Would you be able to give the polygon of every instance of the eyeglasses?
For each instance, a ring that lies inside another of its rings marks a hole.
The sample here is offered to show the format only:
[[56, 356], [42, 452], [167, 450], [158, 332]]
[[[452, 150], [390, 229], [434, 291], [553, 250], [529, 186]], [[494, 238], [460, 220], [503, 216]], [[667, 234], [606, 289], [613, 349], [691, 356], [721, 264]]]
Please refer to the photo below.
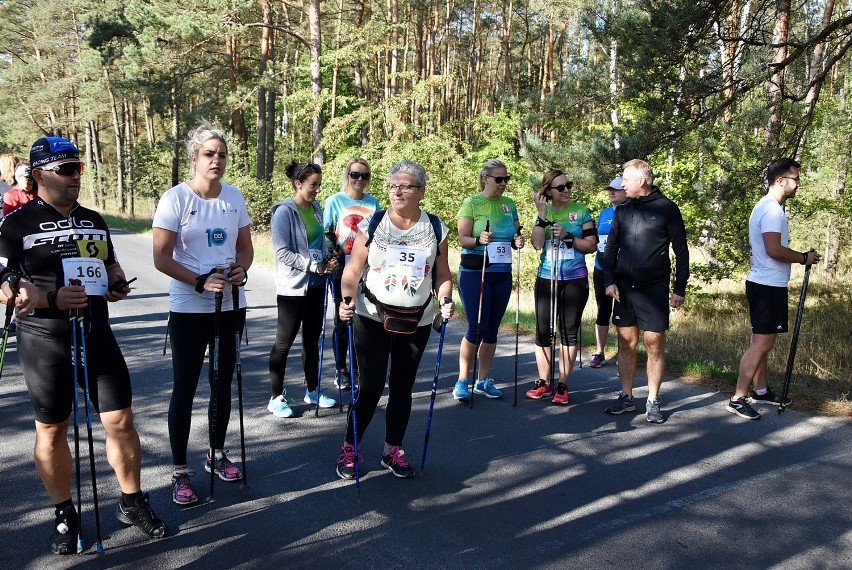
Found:
[[412, 193], [416, 190], [421, 188], [423, 186], [404, 184], [400, 185], [390, 184], [388, 188], [389, 193], [402, 192], [400, 193], [408, 194]]
[[369, 181], [371, 178], [371, 172], [367, 172], [349, 171], [349, 177], [353, 180], [357, 180], [362, 179], [365, 181]]
[[495, 182], [497, 184], [507, 183], [511, 181], [511, 176], [509, 175], [503, 177], [499, 176], [495, 176], [485, 175], [488, 177], [492, 178]]
[[795, 177], [783, 176], [781, 178], [789, 179], [795, 181], [796, 183], [800, 183], [800, 179], [799, 177]]
[[73, 176], [75, 173], [82, 174], [84, 169], [84, 164], [81, 162], [67, 162], [62, 164], [45, 167], [39, 167], [38, 170], [54, 172], [62, 176], [67, 177]]
[[549, 189], [553, 189], [559, 192], [563, 192], [568, 191], [572, 189], [573, 183], [571, 182], [566, 183], [568, 184], [562, 184], [555, 186], [549, 186]]

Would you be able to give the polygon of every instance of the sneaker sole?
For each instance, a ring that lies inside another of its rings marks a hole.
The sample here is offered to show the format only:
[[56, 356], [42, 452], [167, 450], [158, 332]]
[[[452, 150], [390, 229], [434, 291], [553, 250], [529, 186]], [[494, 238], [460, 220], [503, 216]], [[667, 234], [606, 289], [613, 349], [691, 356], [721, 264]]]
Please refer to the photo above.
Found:
[[152, 535], [147, 532], [134, 523], [122, 510], [120, 504], [117, 508], [116, 517], [118, 521], [128, 526], [132, 526], [136, 531], [150, 539], [159, 539], [167, 537], [168, 533], [167, 529], [163, 527], [164, 534], [160, 535]]
[[354, 473], [350, 475], [350, 474], [343, 473], [338, 469], [336, 469], [336, 472], [339, 478], [345, 480], [352, 480], [356, 479]]
[[[328, 409], [333, 408], [337, 406], [337, 405], [336, 401], [334, 404], [322, 404], [322, 403], [318, 406], [322, 409]], [[304, 403], [315, 407], [318, 404], [314, 401], [306, 400], [303, 400]]]
[[497, 399], [502, 398], [502, 393], [498, 395], [489, 394], [488, 392], [475, 388], [474, 387], [473, 393], [479, 395], [483, 395], [488, 398], [491, 399]]
[[552, 401], [552, 404], [562, 406], [566, 406], [570, 403], [569, 400], [561, 401], [554, 401], [556, 400]]
[[608, 407], [605, 411], [606, 414], [611, 415], [620, 415], [626, 412], [635, 412], [636, 410], [635, 406], [633, 406], [628, 408], [624, 408], [620, 410], [614, 410]]
[[293, 412], [292, 409], [288, 412], [290, 413], [284, 412], [285, 413], [278, 412], [268, 407], [267, 406], [267, 410], [272, 413], [275, 417], [282, 418], [288, 418], [293, 416]]
[[198, 498], [197, 496], [193, 499], [189, 501], [180, 501], [176, 500], [173, 495], [172, 499], [173, 503], [174, 503], [181, 506], [185, 506], [194, 504], [198, 502]]
[[759, 414], [755, 416], [751, 416], [746, 414], [741, 413], [740, 411], [730, 406], [726, 406], [727, 411], [745, 419], [752, 420], [758, 420], [762, 417]]
[[[234, 478], [229, 479], [222, 475], [221, 472], [217, 471], [215, 473], [219, 478], [221, 480], [227, 482], [234, 482], [239, 481], [243, 478], [241, 473], [240, 477]], [[206, 473], [210, 474], [210, 467], [205, 464], [204, 468]]]
[[380, 464], [389, 471], [396, 477], [401, 478], [414, 478], [417, 473], [413, 471], [409, 474], [401, 474], [395, 471], [390, 465], [386, 464], [383, 459]]
[[535, 400], [539, 400], [543, 399], [550, 398], [553, 396], [553, 392], [551, 391], [540, 395], [532, 395], [532, 396], [527, 393], [525, 396], [528, 399]]
[[466, 403], [470, 401], [470, 397], [468, 396], [458, 396], [455, 394], [453, 394], [454, 399], [457, 401], [462, 403]]
[[[760, 400], [753, 397], [746, 398], [746, 402], [751, 405], [760, 404], [764, 404], [776, 406], [780, 406], [781, 404], [780, 402], [776, 402], [768, 400]], [[791, 399], [786, 405], [787, 407], [793, 403]]]
[[665, 422], [665, 419], [661, 417], [662, 418], [651, 418], [646, 415], [646, 420], [648, 423], [661, 424]]

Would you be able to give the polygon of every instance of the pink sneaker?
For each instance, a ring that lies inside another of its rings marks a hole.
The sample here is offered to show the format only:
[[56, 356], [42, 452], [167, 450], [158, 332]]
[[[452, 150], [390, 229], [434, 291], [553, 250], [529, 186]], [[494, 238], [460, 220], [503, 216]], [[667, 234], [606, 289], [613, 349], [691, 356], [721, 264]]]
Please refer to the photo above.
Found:
[[603, 353], [597, 353], [593, 355], [593, 356], [589, 365], [593, 368], [598, 368], [602, 365], [605, 360], [605, 357]]
[[[227, 457], [224, 451], [220, 453], [216, 453], [215, 467], [214, 470], [216, 475], [223, 481], [236, 481], [242, 479], [242, 471], [234, 465]], [[209, 473], [211, 469], [211, 463], [209, 455], [208, 455], [205, 462], [205, 471]]]
[[191, 471], [185, 472], [174, 472], [172, 479], [172, 496], [173, 502], [179, 505], [189, 505], [199, 501], [190, 483], [190, 479], [195, 473]]

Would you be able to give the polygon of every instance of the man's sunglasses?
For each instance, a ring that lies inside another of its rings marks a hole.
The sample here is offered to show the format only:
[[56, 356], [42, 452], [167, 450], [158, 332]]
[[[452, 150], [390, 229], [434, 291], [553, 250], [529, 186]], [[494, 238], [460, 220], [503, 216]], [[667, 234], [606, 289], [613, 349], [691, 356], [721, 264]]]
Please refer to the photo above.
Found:
[[349, 177], [354, 180], [362, 179], [366, 181], [369, 181], [371, 177], [371, 173], [366, 172], [349, 171]]
[[574, 183], [570, 182], [566, 184], [562, 184], [555, 186], [551, 186], [548, 188], [556, 190], [559, 192], [563, 192], [572, 189], [573, 184]]
[[68, 177], [72, 176], [76, 173], [82, 175], [84, 168], [84, 164], [81, 162], [68, 162], [57, 165], [37, 168], [43, 171], [51, 171], [63, 176]]
[[499, 177], [501, 176], [494, 176], [486, 175], [492, 178], [495, 182], [497, 184], [507, 183], [511, 181], [511, 176]]

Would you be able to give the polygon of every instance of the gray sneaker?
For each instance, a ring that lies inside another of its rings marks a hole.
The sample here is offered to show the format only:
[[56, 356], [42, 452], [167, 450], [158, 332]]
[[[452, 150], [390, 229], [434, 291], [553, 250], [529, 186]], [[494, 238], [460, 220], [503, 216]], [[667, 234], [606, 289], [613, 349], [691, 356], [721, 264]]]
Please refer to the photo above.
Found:
[[665, 421], [660, 409], [660, 401], [661, 400], [657, 399], [652, 401], [649, 400], [646, 405], [646, 420], [650, 423], [662, 423]]
[[636, 409], [633, 398], [622, 392], [620, 392], [615, 401], [610, 406], [605, 409], [605, 413], [612, 415], [619, 415], [625, 412], [634, 412]]

